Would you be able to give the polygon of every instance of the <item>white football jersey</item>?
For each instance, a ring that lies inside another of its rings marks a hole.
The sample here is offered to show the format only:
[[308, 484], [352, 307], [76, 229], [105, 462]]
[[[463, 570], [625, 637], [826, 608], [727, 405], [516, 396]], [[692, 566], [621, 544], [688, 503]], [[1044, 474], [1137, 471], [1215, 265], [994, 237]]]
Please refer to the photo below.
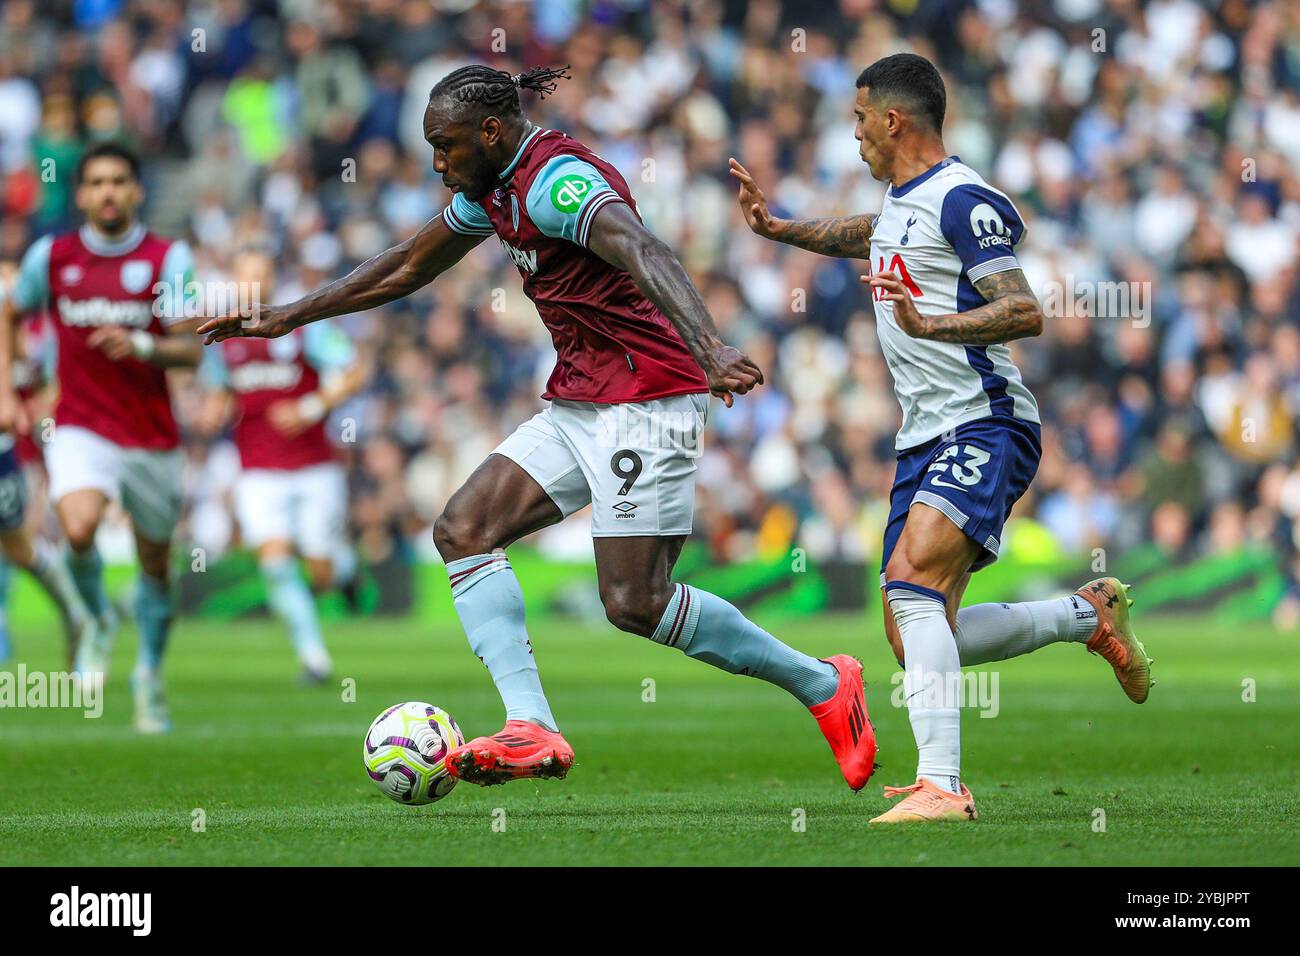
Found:
[[[988, 275], [1021, 267], [1013, 252], [1025, 232], [1023, 222], [1011, 201], [954, 156], [946, 159], [904, 185], [888, 188], [870, 240], [872, 273], [892, 271], [904, 282], [922, 316], [964, 312], [986, 303], [972, 283]], [[1010, 416], [1036, 423], [1040, 421], [1035, 400], [1024, 384], [1005, 344], [970, 346], [911, 337], [897, 326], [893, 314], [893, 302], [876, 298], [877, 333], [903, 412], [903, 423], [896, 440], [897, 450], [913, 448], [965, 422], [996, 415]]]

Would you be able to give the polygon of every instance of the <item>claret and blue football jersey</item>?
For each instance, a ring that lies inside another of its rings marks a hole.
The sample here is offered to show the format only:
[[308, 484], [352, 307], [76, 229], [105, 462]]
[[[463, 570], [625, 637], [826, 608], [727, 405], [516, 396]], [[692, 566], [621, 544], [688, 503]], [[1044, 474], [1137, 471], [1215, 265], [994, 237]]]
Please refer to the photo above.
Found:
[[515, 157], [500, 177], [500, 185], [477, 203], [457, 193], [442, 215], [449, 229], [467, 235], [496, 235], [523, 277], [523, 287], [552, 336], [558, 359], [543, 398], [611, 404], [638, 402], [708, 390], [706, 378], [673, 325], [642, 293], [629, 273], [610, 264], [587, 248], [596, 214], [610, 204], [624, 203], [636, 214], [636, 203], [619, 171], [578, 141], [556, 130], [534, 128], [522, 141]]

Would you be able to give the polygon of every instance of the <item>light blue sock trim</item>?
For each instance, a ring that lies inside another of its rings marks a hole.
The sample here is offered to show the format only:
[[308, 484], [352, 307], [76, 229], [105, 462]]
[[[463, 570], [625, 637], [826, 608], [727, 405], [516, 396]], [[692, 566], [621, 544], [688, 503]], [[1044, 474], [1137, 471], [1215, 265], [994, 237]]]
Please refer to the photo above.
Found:
[[301, 662], [310, 667], [317, 669], [326, 667], [329, 659], [322, 635], [314, 599], [309, 588], [300, 576], [296, 562], [291, 559], [282, 559], [262, 563], [261, 570], [266, 587], [268, 604], [274, 612], [284, 620], [289, 629], [291, 642]]
[[557, 731], [558, 727], [543, 690], [526, 628], [523, 596], [516, 575], [503, 551], [456, 560], [447, 564], [455, 606], [472, 649], [488, 669], [505, 706], [507, 720], [524, 720]]
[[677, 647], [689, 656], [732, 673], [757, 677], [783, 688], [809, 707], [827, 700], [837, 691], [839, 676], [834, 666], [793, 649], [750, 621], [733, 605], [711, 593], [685, 585], [677, 585], [677, 591], [652, 639], [659, 643]]
[[158, 580], [142, 573], [138, 579], [134, 603], [134, 613], [140, 637], [138, 663], [151, 670], [160, 669], [167, 643], [174, 612], [172, 592], [168, 582]]
[[103, 617], [107, 604], [103, 583], [103, 563], [97, 548], [93, 546], [82, 554], [68, 548], [68, 566], [78, 590], [89, 611], [97, 617]]

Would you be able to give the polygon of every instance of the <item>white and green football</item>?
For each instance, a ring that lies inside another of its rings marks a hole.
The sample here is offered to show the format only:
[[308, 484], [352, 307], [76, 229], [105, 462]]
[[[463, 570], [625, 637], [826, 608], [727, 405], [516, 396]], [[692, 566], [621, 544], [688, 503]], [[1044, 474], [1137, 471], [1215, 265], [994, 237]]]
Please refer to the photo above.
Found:
[[424, 702], [407, 702], [387, 708], [371, 723], [363, 742], [363, 758], [367, 773], [383, 793], [395, 801], [407, 805], [425, 805], [441, 799], [453, 789], [457, 780], [446, 771], [446, 757], [451, 750], [465, 743], [462, 732], [450, 714], [438, 707]]

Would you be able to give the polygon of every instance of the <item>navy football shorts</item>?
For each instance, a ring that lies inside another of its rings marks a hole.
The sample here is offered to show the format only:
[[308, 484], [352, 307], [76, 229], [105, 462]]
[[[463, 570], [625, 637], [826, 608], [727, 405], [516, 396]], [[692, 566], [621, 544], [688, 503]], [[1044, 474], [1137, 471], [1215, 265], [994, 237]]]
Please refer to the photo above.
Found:
[[1006, 416], [995, 416], [964, 423], [926, 443], [899, 452], [881, 558], [881, 587], [885, 585], [885, 570], [902, 531], [910, 506], [917, 501], [940, 510], [982, 550], [970, 569], [975, 572], [997, 560], [1002, 529], [1014, 503], [1022, 496], [1036, 473], [1041, 456], [1041, 430], [1037, 424]]

